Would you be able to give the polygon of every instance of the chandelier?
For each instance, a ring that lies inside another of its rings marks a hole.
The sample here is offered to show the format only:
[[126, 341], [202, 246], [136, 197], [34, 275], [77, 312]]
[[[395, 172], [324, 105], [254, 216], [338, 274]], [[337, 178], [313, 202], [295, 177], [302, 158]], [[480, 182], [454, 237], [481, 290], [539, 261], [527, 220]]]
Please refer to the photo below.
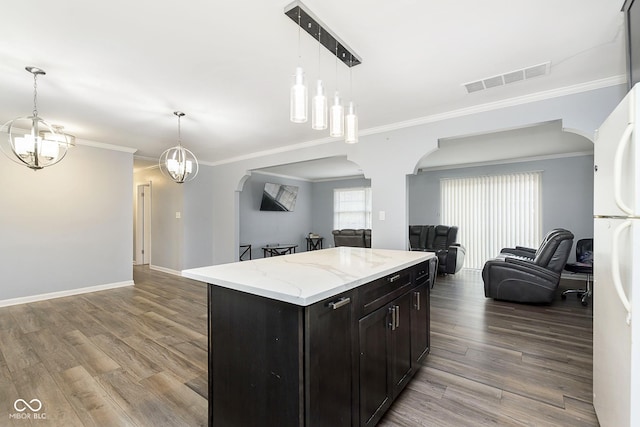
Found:
[[65, 156], [69, 147], [75, 145], [75, 137], [61, 132], [62, 127], [51, 125], [38, 116], [37, 105], [37, 77], [47, 73], [38, 67], [29, 66], [24, 68], [33, 75], [34, 83], [33, 111], [31, 116], [21, 117], [16, 118], [4, 124], [2, 130], [8, 134], [8, 149], [3, 146], [3, 151], [8, 158], [19, 164], [24, 165], [33, 170], [39, 170], [60, 162]]
[[177, 183], [182, 183], [190, 181], [194, 179], [198, 173], [199, 167], [197, 159], [191, 151], [183, 147], [181, 143], [181, 118], [186, 114], [176, 110], [174, 113], [178, 119], [178, 145], [164, 151], [160, 157], [159, 162], [159, 167], [162, 173], [170, 178]]

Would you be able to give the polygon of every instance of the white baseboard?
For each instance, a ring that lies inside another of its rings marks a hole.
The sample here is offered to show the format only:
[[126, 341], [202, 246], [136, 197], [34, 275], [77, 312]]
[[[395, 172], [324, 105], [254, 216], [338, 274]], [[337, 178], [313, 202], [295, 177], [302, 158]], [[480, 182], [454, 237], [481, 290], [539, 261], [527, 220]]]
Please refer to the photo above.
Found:
[[43, 294], [28, 296], [4, 300], [0, 300], [0, 307], [4, 307], [9, 306], [34, 302], [69, 296], [100, 291], [129, 286], [133, 286], [135, 282], [131, 281], [118, 282], [109, 284], [99, 285], [82, 288], [61, 291]]
[[183, 274], [179, 271], [159, 266], [151, 265], [150, 263], [149, 268], [152, 270], [154, 270], [174, 275], [181, 276]]

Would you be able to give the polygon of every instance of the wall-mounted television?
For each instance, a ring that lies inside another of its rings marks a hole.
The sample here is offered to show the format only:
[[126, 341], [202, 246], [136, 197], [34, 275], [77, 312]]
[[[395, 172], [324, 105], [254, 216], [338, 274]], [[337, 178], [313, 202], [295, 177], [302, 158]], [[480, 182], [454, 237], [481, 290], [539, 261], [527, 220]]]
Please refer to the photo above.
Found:
[[296, 202], [298, 190], [297, 186], [269, 183], [265, 183], [260, 208], [261, 211], [278, 211], [291, 212], [294, 210]]
[[640, 0], [626, 0], [622, 9], [625, 15], [627, 62], [627, 68], [629, 89], [631, 89], [636, 83], [640, 81]]

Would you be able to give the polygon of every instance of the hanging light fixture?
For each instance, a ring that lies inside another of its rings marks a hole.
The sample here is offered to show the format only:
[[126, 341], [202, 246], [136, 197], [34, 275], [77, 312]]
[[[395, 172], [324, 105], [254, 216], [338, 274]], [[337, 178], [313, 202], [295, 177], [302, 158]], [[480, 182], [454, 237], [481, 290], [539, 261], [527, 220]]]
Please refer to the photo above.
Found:
[[[290, 121], [296, 123], [303, 123], [307, 122], [308, 97], [303, 68], [299, 65], [296, 68], [293, 78], [293, 84], [290, 91]], [[300, 10], [298, 10], [298, 63], [300, 64]]]
[[312, 129], [319, 130], [323, 130], [327, 128], [328, 124], [328, 112], [327, 99], [325, 95], [322, 81], [320, 78], [321, 74], [320, 69], [321, 71], [321, 27], [318, 25], [318, 76], [316, 94], [313, 99], [312, 108]]
[[3, 148], [3, 151], [8, 158], [17, 163], [28, 167], [33, 170], [39, 170], [60, 162], [65, 156], [69, 147], [75, 143], [75, 137], [72, 142], [71, 136], [61, 132], [38, 116], [37, 105], [37, 77], [47, 73], [38, 67], [29, 66], [24, 68], [33, 75], [34, 81], [33, 111], [31, 116], [21, 117], [16, 118], [4, 124], [2, 128], [8, 135], [8, 149]]
[[336, 46], [335, 53], [336, 57], [335, 62], [335, 81], [336, 89], [334, 94], [333, 103], [330, 109], [330, 137], [344, 137], [344, 111], [339, 94], [338, 87], [338, 44], [336, 41]]
[[356, 114], [356, 109], [355, 105], [353, 101], [353, 95], [352, 68], [350, 68], [350, 93], [352, 101], [349, 102], [347, 112], [345, 118], [345, 143], [353, 144], [358, 142], [358, 118]]
[[197, 159], [191, 151], [183, 147], [181, 143], [181, 118], [186, 114], [176, 110], [174, 113], [178, 119], [178, 145], [168, 149], [161, 154], [159, 161], [159, 167], [162, 173], [170, 178], [177, 183], [182, 183], [190, 181], [194, 179], [198, 173], [199, 167]]
[[[362, 63], [361, 58], [357, 55], [329, 29], [299, 0], [295, 0], [285, 8], [284, 13], [298, 25], [298, 57], [300, 61], [300, 30], [304, 30], [310, 35], [318, 40], [319, 46], [318, 72], [320, 75], [320, 57], [321, 45], [336, 56], [336, 89], [331, 107], [329, 111], [322, 81], [318, 79], [316, 87], [316, 94], [312, 100], [312, 129], [325, 129], [329, 126], [329, 132], [332, 137], [345, 137], [345, 142], [354, 143], [358, 141], [357, 118], [353, 101], [350, 105], [348, 117], [345, 117], [343, 105], [337, 87], [337, 63], [338, 59], [350, 68]], [[290, 93], [290, 121], [298, 123], [303, 123], [307, 121], [307, 89], [305, 85], [303, 68], [297, 66], [293, 84]], [[346, 126], [348, 126], [348, 135], [344, 134]], [[348, 119], [348, 123], [344, 122]]]

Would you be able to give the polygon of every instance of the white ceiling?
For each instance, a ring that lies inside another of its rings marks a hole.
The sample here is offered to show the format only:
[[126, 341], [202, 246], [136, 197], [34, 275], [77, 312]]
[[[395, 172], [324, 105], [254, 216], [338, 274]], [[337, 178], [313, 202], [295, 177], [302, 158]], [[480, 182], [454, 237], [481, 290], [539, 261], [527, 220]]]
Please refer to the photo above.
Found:
[[[181, 110], [187, 114], [182, 123], [182, 142], [204, 162], [213, 163], [289, 145], [328, 138], [328, 132], [310, 130], [310, 124], [295, 124], [288, 122], [288, 96], [291, 76], [297, 63], [298, 35], [297, 25], [282, 13], [289, 0], [247, 0], [243, 2], [194, 0], [177, 1], [125, 0], [90, 2], [83, 0], [62, 0], [45, 2], [13, 1], [3, 7], [0, 29], [0, 124], [32, 111], [32, 76], [23, 69], [30, 64], [48, 71], [38, 81], [38, 104], [40, 115], [49, 122], [62, 125], [79, 139], [135, 148], [138, 156], [154, 158], [176, 142], [177, 123], [172, 111]], [[484, 0], [433, 1], [305, 0], [305, 5], [362, 58], [363, 64], [352, 68], [353, 98], [358, 106], [361, 131], [468, 107], [589, 82], [618, 83], [625, 72], [622, 0]], [[551, 61], [549, 75], [467, 95], [464, 83]], [[318, 43], [303, 32], [300, 40], [301, 62], [311, 83], [318, 75]], [[328, 50], [322, 50], [320, 70], [330, 93], [336, 87], [335, 62]], [[337, 87], [349, 98], [349, 71], [339, 63]]]

